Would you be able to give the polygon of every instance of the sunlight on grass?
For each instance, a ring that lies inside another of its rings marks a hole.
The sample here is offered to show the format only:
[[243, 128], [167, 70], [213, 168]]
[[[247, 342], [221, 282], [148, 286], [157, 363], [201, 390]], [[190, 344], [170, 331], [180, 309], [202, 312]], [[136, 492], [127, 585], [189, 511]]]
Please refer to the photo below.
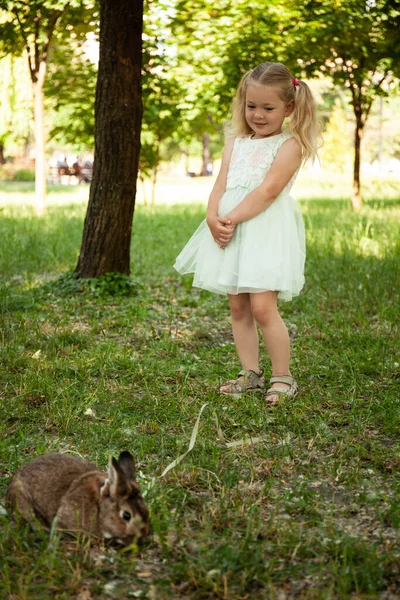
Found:
[[[293, 195], [300, 200], [323, 198], [328, 199], [350, 199], [352, 187], [352, 173], [334, 173], [320, 169], [305, 168], [300, 172], [293, 189]], [[210, 192], [215, 181], [215, 177], [180, 177], [163, 172], [159, 177], [155, 190], [155, 205], [168, 204], [186, 204], [207, 203]], [[397, 198], [400, 185], [399, 175], [387, 174], [381, 177], [366, 174], [362, 178], [364, 200], [373, 199], [377, 201], [390, 198]], [[57, 205], [77, 203], [87, 203], [89, 196], [89, 185], [55, 185], [48, 184], [47, 205]], [[0, 206], [25, 204], [32, 205], [34, 201], [34, 183], [0, 182]], [[152, 186], [150, 181], [146, 180], [144, 185], [138, 180], [136, 203], [151, 205]]]
[[[300, 199], [307, 231], [306, 287], [300, 297], [281, 307], [292, 338], [292, 366], [301, 387], [298, 399], [266, 412], [262, 397], [228, 398], [217, 394], [219, 383], [238, 372], [226, 299], [191, 288], [191, 276], [181, 277], [171, 268], [175, 257], [204, 216], [205, 206], [202, 196], [213, 181], [186, 181], [180, 199], [196, 188], [198, 203], [157, 203], [152, 210], [139, 203], [134, 216], [131, 286], [113, 276], [96, 284], [77, 280], [72, 276], [80, 246], [86, 201], [61, 192], [42, 218], [34, 218], [32, 205], [3, 204], [0, 215], [0, 353], [2, 384], [0, 391], [0, 505], [12, 473], [32, 456], [48, 451], [76, 452], [105, 468], [109, 455], [128, 448], [137, 460], [138, 478], [151, 510], [153, 534], [140, 551], [122, 553], [110, 547], [90, 548], [77, 539], [55, 538], [17, 526], [0, 513], [0, 597], [37, 599], [146, 598], [272, 599], [348, 600], [397, 597], [400, 591], [399, 381], [400, 377], [398, 310], [400, 301], [399, 240], [400, 200], [389, 188], [387, 197], [373, 193], [359, 214], [353, 213], [347, 199], [323, 196], [315, 185], [315, 199]], [[195, 422], [204, 404], [193, 450], [161, 479], [164, 468], [187, 450]], [[164, 199], [173, 198], [171, 183], [164, 183]], [[270, 368], [264, 350], [260, 356], [268, 378]]]

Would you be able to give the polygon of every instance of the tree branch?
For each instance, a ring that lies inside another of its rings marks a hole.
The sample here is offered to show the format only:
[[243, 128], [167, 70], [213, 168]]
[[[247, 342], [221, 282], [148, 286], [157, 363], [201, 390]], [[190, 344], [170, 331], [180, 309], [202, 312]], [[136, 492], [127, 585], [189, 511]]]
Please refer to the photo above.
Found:
[[380, 81], [374, 86], [376, 90], [380, 89], [382, 84], [387, 77], [390, 71], [389, 69], [385, 69], [384, 73]]
[[[363, 123], [364, 125], [368, 117], [373, 103], [374, 97], [375, 96], [367, 98], [367, 100], [364, 104], [363, 111], [365, 116], [364, 117]], [[389, 69], [386, 69], [383, 74], [381, 78], [377, 83], [373, 85], [373, 87], [376, 92], [380, 89], [381, 89], [382, 84], [390, 72]], [[377, 72], [375, 71], [373, 75]]]
[[27, 53], [28, 65], [31, 77], [32, 82], [35, 82], [37, 78], [35, 71], [32, 64], [32, 57], [28, 39], [24, 31], [19, 15], [18, 11], [15, 7], [12, 11], [16, 18], [20, 29], [21, 36], [24, 42], [24, 46]]
[[39, 51], [38, 42], [40, 27], [40, 18], [37, 16], [34, 21], [35, 22], [34, 43], [35, 66], [35, 73], [37, 73], [39, 69]]
[[69, 5], [67, 2], [63, 10], [57, 11], [53, 11], [49, 20], [49, 24], [47, 30], [47, 39], [43, 46], [40, 60], [46, 62], [47, 60], [48, 51], [49, 47], [57, 22], [60, 17], [65, 11]]
[[363, 126], [364, 126], [370, 112], [371, 106], [372, 108], [373, 99], [370, 99], [366, 105], [365, 106], [364, 113]]

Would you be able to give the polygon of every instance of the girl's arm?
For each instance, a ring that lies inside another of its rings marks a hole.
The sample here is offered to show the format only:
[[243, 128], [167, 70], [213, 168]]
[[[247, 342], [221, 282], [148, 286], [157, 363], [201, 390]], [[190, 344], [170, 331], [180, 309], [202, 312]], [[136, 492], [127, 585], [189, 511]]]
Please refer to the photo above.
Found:
[[226, 189], [227, 178], [230, 160], [235, 140], [232, 138], [227, 141], [224, 148], [222, 158], [220, 171], [217, 177], [209, 198], [207, 210], [207, 222], [209, 217], [218, 217], [218, 208], [219, 202]]
[[247, 195], [240, 204], [227, 214], [226, 218], [230, 220], [235, 227], [239, 223], [249, 220], [263, 212], [274, 202], [300, 166], [302, 161], [302, 157], [301, 148], [299, 144], [293, 137], [284, 142], [279, 150], [263, 183]]
[[234, 230], [228, 218], [218, 216], [218, 210], [219, 202], [226, 190], [227, 178], [230, 160], [234, 144], [234, 139], [229, 139], [225, 145], [222, 157], [221, 167], [209, 198], [206, 217], [206, 221], [215, 240], [221, 247], [225, 247], [227, 243], [232, 237]]

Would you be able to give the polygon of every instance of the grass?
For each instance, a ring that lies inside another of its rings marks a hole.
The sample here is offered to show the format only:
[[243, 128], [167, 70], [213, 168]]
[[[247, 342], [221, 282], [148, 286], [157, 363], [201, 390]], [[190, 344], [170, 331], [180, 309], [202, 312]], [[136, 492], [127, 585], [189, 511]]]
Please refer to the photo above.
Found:
[[[359, 215], [352, 214], [347, 201], [334, 199], [301, 201], [308, 234], [307, 285], [299, 298], [281, 307], [292, 336], [293, 369], [302, 388], [298, 400], [267, 412], [260, 397], [230, 399], [216, 394], [220, 381], [237, 373], [238, 363], [232, 341], [226, 299], [192, 289], [190, 276], [182, 278], [171, 269], [175, 257], [203, 216], [204, 205], [159, 206], [152, 210], [136, 207], [132, 251], [132, 285], [128, 287], [111, 280], [83, 285], [67, 274], [77, 262], [85, 209], [81, 203], [51, 205], [43, 218], [36, 219], [30, 206], [5, 205], [0, 215], [1, 405], [0, 436], [0, 503], [12, 473], [32, 456], [47, 451], [73, 451], [105, 467], [108, 456], [127, 448], [136, 456], [141, 484], [151, 511], [153, 534], [139, 554], [107, 548], [90, 548], [81, 540], [53, 538], [16, 527], [6, 516], [0, 516], [0, 597], [14, 599], [73, 598], [77, 600], [142, 598], [223, 599], [393, 599], [400, 595], [399, 364], [399, 238], [400, 199], [369, 199]], [[194, 423], [205, 402], [195, 446], [181, 463], [161, 478], [165, 466], [187, 450]]]

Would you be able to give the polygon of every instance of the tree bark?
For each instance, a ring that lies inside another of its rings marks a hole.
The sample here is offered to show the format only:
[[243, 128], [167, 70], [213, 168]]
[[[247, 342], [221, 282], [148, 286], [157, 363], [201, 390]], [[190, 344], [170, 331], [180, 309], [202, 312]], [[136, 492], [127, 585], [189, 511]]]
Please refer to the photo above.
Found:
[[[20, 30], [20, 34], [23, 40], [32, 84], [34, 107], [35, 153], [35, 209], [37, 214], [41, 215], [45, 208], [46, 186], [45, 145], [45, 121], [44, 98], [44, 84], [47, 67], [48, 52], [57, 22], [67, 6], [60, 10], [53, 10], [49, 16], [45, 31], [41, 32], [42, 18], [41, 12], [37, 9], [34, 21], [33, 41], [31, 45], [29, 34], [24, 30], [24, 10], [17, 4], [12, 11], [18, 23]], [[42, 46], [39, 41], [42, 37], [41, 33], [45, 36]]]
[[155, 162], [152, 172], [152, 180], [151, 203], [152, 207], [154, 207], [155, 201], [155, 192], [157, 180], [160, 158], [160, 141], [161, 140], [157, 139]]
[[79, 277], [84, 278], [98, 277], [109, 272], [130, 274], [130, 248], [133, 216], [134, 212], [140, 147], [140, 135], [142, 114], [141, 83], [143, 0], [100, 0], [100, 55], [95, 107], [95, 145], [94, 168], [80, 254], [76, 270]]
[[354, 162], [353, 179], [353, 183], [352, 206], [355, 211], [359, 211], [362, 207], [361, 190], [360, 178], [361, 158], [361, 140], [362, 138], [363, 124], [361, 119], [356, 112], [356, 126], [355, 130], [354, 151]]
[[36, 80], [33, 82], [34, 114], [35, 146], [35, 212], [39, 215], [44, 214], [46, 199], [46, 174], [45, 151], [45, 128], [44, 117], [45, 113], [44, 106], [44, 93], [43, 89], [46, 71], [46, 62], [42, 61], [39, 67]]
[[211, 161], [210, 144], [210, 136], [208, 132], [207, 132], [203, 134], [202, 139], [203, 152], [202, 153], [202, 168], [201, 175], [205, 177], [208, 173], [208, 168], [207, 170], [208, 165]]

